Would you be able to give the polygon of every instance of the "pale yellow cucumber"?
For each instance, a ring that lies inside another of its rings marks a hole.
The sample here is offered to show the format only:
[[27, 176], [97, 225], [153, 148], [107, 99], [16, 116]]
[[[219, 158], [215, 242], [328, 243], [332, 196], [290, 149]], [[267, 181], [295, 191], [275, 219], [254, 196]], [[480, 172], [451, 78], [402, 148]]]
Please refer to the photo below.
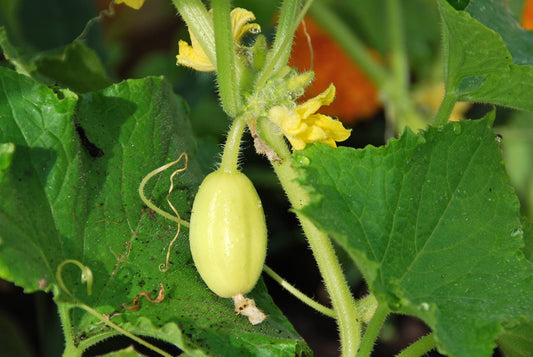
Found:
[[267, 233], [264, 213], [260, 199], [251, 181], [243, 174], [237, 171], [230, 173], [221, 170], [217, 170], [206, 177], [200, 187], [193, 205], [189, 231], [190, 247], [194, 262], [199, 273], [206, 284], [214, 293], [222, 297], [232, 297], [238, 294], [245, 294], [252, 290], [260, 276], [266, 255], [267, 243]]

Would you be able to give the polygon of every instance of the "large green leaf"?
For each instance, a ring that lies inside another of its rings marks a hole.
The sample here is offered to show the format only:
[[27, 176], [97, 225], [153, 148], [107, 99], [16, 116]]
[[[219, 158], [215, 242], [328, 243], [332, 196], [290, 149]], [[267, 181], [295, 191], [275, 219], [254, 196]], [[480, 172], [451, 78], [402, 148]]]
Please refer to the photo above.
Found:
[[[185, 103], [176, 97], [168, 83], [160, 77], [126, 81], [100, 91], [78, 96], [66, 90], [55, 93], [48, 88], [12, 71], [0, 68], [0, 142], [14, 142], [15, 150], [10, 168], [0, 188], [0, 277], [14, 282], [28, 292], [53, 289], [60, 308], [81, 302], [102, 313], [113, 314], [111, 320], [131, 332], [165, 340], [190, 353], [220, 355], [292, 356], [309, 350], [273, 303], [261, 281], [251, 295], [269, 317], [264, 323], [253, 327], [244, 317], [235, 315], [231, 300], [218, 298], [209, 291], [195, 270], [188, 247], [187, 231], [182, 232], [172, 250], [169, 272], [160, 272], [159, 265], [164, 263], [168, 245], [177, 230], [176, 224], [157, 216], [142, 204], [137, 192], [141, 179], [150, 171], [177, 158], [183, 151], [189, 154], [188, 170], [176, 179], [177, 187], [171, 198], [183, 218], [188, 219], [195, 192], [203, 176], [196, 158], [196, 145], [188, 123]], [[85, 348], [113, 333], [101, 321], [79, 309], [73, 309], [69, 314], [73, 341]], [[86, 286], [79, 280], [80, 272], [76, 265], [64, 265], [61, 276], [74, 297], [67, 295], [56, 279], [57, 266], [68, 259], [76, 260], [90, 268], [94, 276], [92, 295], [88, 295]], [[158, 205], [165, 207], [165, 197], [169, 187], [170, 172], [165, 172], [147, 185], [146, 192]], [[139, 311], [127, 311], [121, 304], [131, 305], [136, 294], [147, 291], [156, 296], [161, 282], [165, 289], [165, 299], [160, 303], [152, 303], [141, 297]]]
[[456, 93], [458, 100], [489, 103], [527, 110], [533, 110], [532, 94], [533, 90], [533, 32], [521, 29], [502, 1], [492, 0], [471, 0], [463, 11], [456, 10], [445, 0], [438, 1], [442, 19], [445, 55], [446, 91]]
[[533, 321], [530, 320], [522, 323], [516, 326], [513, 326], [506, 328], [505, 332], [498, 340], [499, 347], [504, 351], [506, 357], [526, 357], [530, 356], [533, 349]]
[[35, 52], [25, 49], [23, 45], [13, 42], [6, 29], [0, 26], [0, 47], [5, 57], [11, 62], [18, 72], [28, 75], [45, 84], [52, 85], [58, 85], [65, 88], [68, 88], [76, 92], [85, 92], [99, 90], [111, 84], [102, 63], [96, 53], [83, 42], [78, 40], [62, 47], [44, 52]]
[[[12, 25], [11, 29], [19, 33], [16, 36], [21, 38], [33, 48], [40, 50], [45, 50], [63, 46], [70, 43], [80, 35], [85, 28], [88, 21], [98, 15], [94, 3], [86, 0], [72, 0], [68, 1], [58, 0], [49, 0], [45, 2], [38, 0], [17, 0], [14, 5], [13, 18], [7, 23]], [[90, 33], [91, 36], [99, 37], [97, 33]]]
[[391, 310], [420, 317], [435, 331], [440, 351], [455, 356], [490, 356], [495, 345], [495, 339], [502, 330], [501, 323], [523, 317], [533, 318], [533, 289], [532, 268], [520, 249], [523, 244], [518, 201], [505, 173], [498, 144], [487, 120], [457, 122], [440, 129], [430, 128], [420, 136], [408, 131], [398, 139], [381, 148], [369, 147], [359, 150], [316, 145], [296, 153], [295, 162], [299, 163], [303, 184], [310, 189], [315, 200], [301, 211], [322, 229], [329, 233], [346, 249], [362, 271], [371, 290], [382, 304], [387, 304]]

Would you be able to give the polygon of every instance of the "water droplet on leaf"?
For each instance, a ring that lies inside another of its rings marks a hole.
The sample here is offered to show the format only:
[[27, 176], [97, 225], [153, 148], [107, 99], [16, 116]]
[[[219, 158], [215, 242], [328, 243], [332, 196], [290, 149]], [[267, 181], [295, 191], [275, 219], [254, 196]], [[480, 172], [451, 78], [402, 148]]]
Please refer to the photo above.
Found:
[[454, 122], [453, 125], [453, 132], [456, 134], [461, 134], [462, 130], [462, 126], [461, 123], [457, 122]]
[[425, 311], [429, 311], [430, 307], [430, 305], [428, 303], [424, 302], [420, 304], [418, 308], [420, 309], [418, 310]]
[[295, 157], [294, 161], [294, 165], [298, 167], [307, 167], [310, 163], [310, 159], [307, 157], [302, 155], [298, 155], [300, 156]]

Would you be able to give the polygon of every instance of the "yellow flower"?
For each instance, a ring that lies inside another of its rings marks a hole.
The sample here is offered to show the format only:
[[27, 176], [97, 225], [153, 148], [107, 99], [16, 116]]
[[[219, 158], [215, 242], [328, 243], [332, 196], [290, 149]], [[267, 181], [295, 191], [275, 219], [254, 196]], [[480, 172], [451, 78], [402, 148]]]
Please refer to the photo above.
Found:
[[278, 126], [292, 145], [293, 150], [299, 150], [304, 149], [307, 143], [322, 142], [336, 148], [336, 141], [345, 141], [350, 135], [351, 130], [345, 129], [340, 121], [334, 119], [329, 116], [315, 113], [322, 105], [329, 105], [333, 100], [335, 96], [335, 88], [332, 83], [326, 90], [317, 96], [291, 109], [284, 106], [275, 106], [271, 108], [268, 114], [270, 120]]
[[126, 5], [136, 10], [139, 10], [143, 5], [145, 1], [146, 0], [115, 0], [115, 3], [118, 4], [124, 3]]
[[[179, 53], [177, 56], [177, 63], [194, 69], [198, 71], [206, 72], [215, 71], [216, 69], [209, 59], [192, 32], [189, 30], [191, 41], [191, 45], [184, 41], [180, 40], [179, 43]], [[238, 46], [243, 36], [249, 32], [254, 33], [259, 33], [261, 29], [259, 24], [253, 23], [248, 23], [255, 20], [255, 15], [250, 11], [240, 8], [234, 8], [231, 13], [232, 32], [234, 41], [234, 46]]]

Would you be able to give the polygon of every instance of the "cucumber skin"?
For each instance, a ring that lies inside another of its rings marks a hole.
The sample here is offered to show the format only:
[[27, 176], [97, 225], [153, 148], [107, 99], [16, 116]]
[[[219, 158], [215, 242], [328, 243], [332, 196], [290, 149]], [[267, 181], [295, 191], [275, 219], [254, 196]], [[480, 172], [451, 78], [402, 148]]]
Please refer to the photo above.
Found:
[[222, 297], [232, 297], [238, 294], [245, 294], [252, 290], [259, 278], [265, 261], [267, 246], [267, 231], [264, 213], [260, 199], [251, 181], [242, 173], [237, 171], [230, 173], [218, 170], [206, 176], [200, 187], [194, 202], [190, 221], [189, 236], [191, 253], [197, 269], [203, 280], [214, 293]]

